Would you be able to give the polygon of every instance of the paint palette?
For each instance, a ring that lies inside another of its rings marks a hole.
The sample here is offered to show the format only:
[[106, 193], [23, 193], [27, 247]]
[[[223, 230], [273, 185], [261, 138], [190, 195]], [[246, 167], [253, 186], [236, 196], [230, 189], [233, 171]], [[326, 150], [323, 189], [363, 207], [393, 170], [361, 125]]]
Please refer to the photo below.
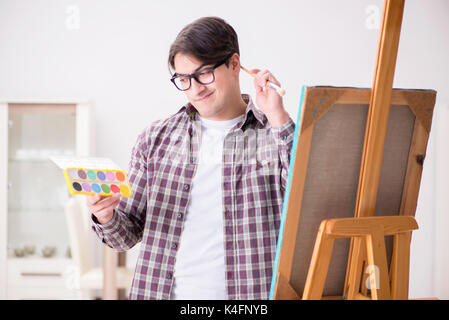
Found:
[[120, 169], [110, 160], [106, 158], [84, 158], [62, 157], [52, 157], [51, 160], [55, 162], [63, 171], [69, 190], [70, 194], [80, 194], [91, 195], [98, 194], [106, 196], [111, 196], [118, 193], [125, 197], [130, 197], [132, 192], [126, 172]]
[[119, 193], [125, 197], [129, 197], [131, 194], [131, 189], [125, 172], [120, 170], [93, 169], [77, 168], [68, 168], [63, 171], [71, 194], [97, 194], [109, 196]]

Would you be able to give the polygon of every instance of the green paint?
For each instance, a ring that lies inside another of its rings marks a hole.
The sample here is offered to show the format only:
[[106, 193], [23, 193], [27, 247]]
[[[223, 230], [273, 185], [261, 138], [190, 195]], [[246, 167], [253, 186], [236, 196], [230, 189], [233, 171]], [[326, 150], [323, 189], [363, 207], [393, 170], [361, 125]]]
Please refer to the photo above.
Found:
[[91, 180], [95, 180], [96, 179], [96, 175], [95, 171], [89, 170], [88, 172], [88, 176]]
[[109, 186], [105, 184], [102, 184], [101, 187], [105, 194], [106, 193], [110, 193], [111, 191]]

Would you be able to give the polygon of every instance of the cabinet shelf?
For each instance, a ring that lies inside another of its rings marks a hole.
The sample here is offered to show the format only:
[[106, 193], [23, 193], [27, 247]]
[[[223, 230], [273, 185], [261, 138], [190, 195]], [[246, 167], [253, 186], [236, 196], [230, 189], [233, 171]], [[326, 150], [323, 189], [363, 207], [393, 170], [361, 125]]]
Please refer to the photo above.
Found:
[[8, 259], [14, 259], [18, 262], [22, 261], [23, 262], [28, 262], [32, 260], [42, 259], [43, 260], [48, 261], [48, 260], [52, 261], [62, 259], [71, 260], [71, 258], [67, 257], [66, 251], [62, 252], [57, 251], [53, 256], [49, 257], [45, 257], [40, 254], [41, 253], [36, 253], [31, 255], [27, 255], [22, 257], [18, 257], [13, 253], [9, 253], [8, 255]]

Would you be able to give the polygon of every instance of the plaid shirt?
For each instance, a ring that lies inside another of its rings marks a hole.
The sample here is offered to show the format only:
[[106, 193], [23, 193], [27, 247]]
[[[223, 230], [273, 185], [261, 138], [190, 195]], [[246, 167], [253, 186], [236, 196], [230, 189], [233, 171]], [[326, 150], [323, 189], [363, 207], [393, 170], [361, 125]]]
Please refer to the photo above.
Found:
[[[142, 240], [129, 299], [169, 299], [172, 287], [176, 254], [183, 226], [184, 217], [187, 213], [192, 179], [195, 173], [200, 146], [201, 124], [194, 107], [189, 103], [168, 119], [155, 121], [139, 135], [132, 151], [128, 174], [133, 193], [129, 198], [122, 197], [110, 222], [101, 226], [92, 214], [92, 227], [103, 242], [118, 251], [126, 251]], [[269, 295], [285, 188], [287, 180], [291, 148], [293, 140], [295, 125], [291, 119], [280, 128], [271, 128], [265, 115], [255, 107], [249, 95], [241, 95], [247, 104], [243, 121], [232, 128], [224, 139], [222, 163], [222, 183], [226, 285], [228, 299], [267, 299]]]

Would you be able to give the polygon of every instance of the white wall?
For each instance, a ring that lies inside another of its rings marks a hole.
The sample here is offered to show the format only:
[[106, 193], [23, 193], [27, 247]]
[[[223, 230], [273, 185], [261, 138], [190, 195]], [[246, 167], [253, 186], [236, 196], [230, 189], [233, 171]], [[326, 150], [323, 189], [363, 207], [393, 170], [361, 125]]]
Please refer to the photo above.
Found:
[[[167, 58], [169, 46], [183, 26], [197, 18], [207, 15], [219, 15], [233, 25], [239, 36], [242, 64], [250, 68], [269, 68], [288, 91], [283, 103], [296, 121], [301, 85], [325, 85], [371, 87], [377, 48], [379, 30], [370, 28], [376, 20], [370, 6], [378, 9], [380, 19], [383, 4], [382, 0], [308, 1], [291, 0], [215, 1], [196, 0], [186, 1], [175, 0], [129, 1], [107, 0], [0, 0], [0, 100], [11, 98], [32, 98], [91, 99], [94, 103], [95, 142], [97, 155], [111, 158], [126, 168], [131, 148], [139, 132], [152, 121], [173, 114], [186, 102], [183, 93], [177, 91], [169, 81]], [[443, 259], [447, 237], [436, 230], [436, 223], [440, 227], [447, 213], [448, 203], [442, 194], [447, 194], [448, 186], [442, 175], [442, 164], [447, 157], [447, 133], [442, 129], [449, 124], [447, 107], [449, 99], [448, 75], [449, 71], [449, 2], [445, 0], [407, 0], [406, 4], [394, 86], [404, 88], [432, 88], [438, 91], [436, 119], [429, 144], [433, 145], [426, 160], [417, 218], [421, 228], [414, 236], [411, 272], [411, 295], [449, 297], [449, 290], [437, 290], [437, 283], [444, 278], [448, 287], [449, 281], [442, 270], [449, 266], [447, 257]], [[253, 94], [252, 79], [246, 74], [241, 75], [242, 91]]]

